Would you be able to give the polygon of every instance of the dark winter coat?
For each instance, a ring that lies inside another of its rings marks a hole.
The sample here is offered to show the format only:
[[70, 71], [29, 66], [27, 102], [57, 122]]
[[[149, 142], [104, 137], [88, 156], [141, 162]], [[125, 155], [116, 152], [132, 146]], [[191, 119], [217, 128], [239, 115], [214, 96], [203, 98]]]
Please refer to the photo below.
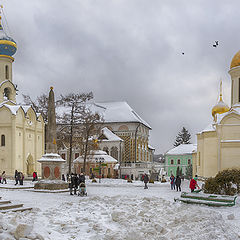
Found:
[[72, 187], [77, 187], [78, 185], [78, 179], [76, 175], [72, 175], [71, 177], [71, 181]]
[[145, 177], [143, 179], [144, 183], [148, 183], [149, 182], [149, 178], [147, 174], [143, 176]]
[[175, 182], [176, 186], [180, 186], [181, 184], [181, 178], [178, 176], [177, 175]]
[[80, 175], [79, 178], [79, 184], [83, 182], [84, 184], [85, 182], [85, 176], [84, 175]]

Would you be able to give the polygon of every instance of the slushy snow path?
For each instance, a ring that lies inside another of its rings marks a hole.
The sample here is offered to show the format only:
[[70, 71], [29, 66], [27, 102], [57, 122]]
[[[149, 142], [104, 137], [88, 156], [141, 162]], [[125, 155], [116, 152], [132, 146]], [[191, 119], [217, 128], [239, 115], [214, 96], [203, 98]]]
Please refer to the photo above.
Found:
[[[142, 182], [136, 181], [131, 184], [123, 180], [102, 179], [102, 183], [87, 183], [88, 197], [69, 196], [69, 193], [42, 193], [23, 190], [12, 190], [0, 189], [0, 195], [2, 199], [18, 201], [22, 203], [27, 207], [33, 207], [32, 211], [12, 213], [0, 214], [0, 239], [8, 240], [13, 239], [39, 239], [64, 240], [73, 239], [136, 240], [146, 239], [187, 240], [202, 240], [227, 239], [231, 240], [240, 239], [240, 203], [239, 198], [235, 207], [210, 207], [202, 205], [191, 205], [178, 202], [174, 202], [174, 197], [178, 197], [181, 193], [170, 190], [169, 183], [159, 183], [149, 184], [149, 189], [144, 191]], [[186, 179], [183, 183], [183, 191], [189, 191], [188, 187], [189, 183]]]

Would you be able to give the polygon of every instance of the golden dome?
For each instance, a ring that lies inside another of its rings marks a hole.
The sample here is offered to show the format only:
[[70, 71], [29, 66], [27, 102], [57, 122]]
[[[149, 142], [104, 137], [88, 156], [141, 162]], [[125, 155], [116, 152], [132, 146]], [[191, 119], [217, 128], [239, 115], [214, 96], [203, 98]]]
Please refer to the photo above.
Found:
[[231, 63], [230, 68], [231, 69], [235, 67], [240, 66], [240, 51], [238, 51], [234, 56], [232, 59]]
[[224, 103], [222, 97], [222, 82], [221, 80], [220, 87], [220, 99], [218, 103], [212, 108], [212, 115], [215, 121], [216, 121], [216, 114], [222, 114], [227, 112], [231, 109], [227, 106], [228, 105]]
[[229, 111], [230, 109], [223, 101], [221, 98], [218, 103], [212, 108], [212, 115], [214, 118], [216, 114], [221, 114]]

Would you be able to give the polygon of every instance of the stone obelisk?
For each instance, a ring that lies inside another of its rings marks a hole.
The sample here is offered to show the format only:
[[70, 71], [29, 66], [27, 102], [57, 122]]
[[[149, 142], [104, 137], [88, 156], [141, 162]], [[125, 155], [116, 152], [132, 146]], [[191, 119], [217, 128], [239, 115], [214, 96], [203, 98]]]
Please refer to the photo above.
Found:
[[55, 104], [55, 100], [54, 96], [53, 87], [50, 88], [48, 103], [48, 120], [47, 129], [46, 148], [46, 153], [57, 153], [56, 137], [56, 121]]
[[56, 122], [55, 105], [55, 101], [54, 96], [53, 87], [50, 88], [48, 103], [48, 121], [46, 137], [46, 154], [43, 155], [41, 159], [37, 161], [41, 163], [42, 173], [42, 180], [35, 184], [34, 188], [37, 189], [42, 189], [55, 190], [64, 189], [68, 188], [68, 184], [65, 182], [61, 180], [62, 170], [62, 164], [66, 162], [58, 153], [57, 155], [56, 134]]

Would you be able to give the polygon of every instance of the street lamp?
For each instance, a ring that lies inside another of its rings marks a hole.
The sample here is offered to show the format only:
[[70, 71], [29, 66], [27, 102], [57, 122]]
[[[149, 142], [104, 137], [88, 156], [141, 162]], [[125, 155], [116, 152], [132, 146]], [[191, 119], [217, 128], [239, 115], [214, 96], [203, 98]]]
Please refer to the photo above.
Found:
[[100, 158], [95, 158], [97, 164], [98, 162], [99, 164], [99, 183], [101, 183], [101, 167], [103, 162], [104, 164], [105, 159], [102, 157], [98, 157]]

